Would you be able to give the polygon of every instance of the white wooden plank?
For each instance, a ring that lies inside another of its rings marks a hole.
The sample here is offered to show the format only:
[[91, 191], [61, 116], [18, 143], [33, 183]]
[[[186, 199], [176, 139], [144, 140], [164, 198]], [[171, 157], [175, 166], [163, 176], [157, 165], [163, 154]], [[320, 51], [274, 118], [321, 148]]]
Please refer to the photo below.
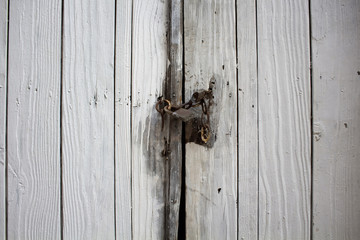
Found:
[[60, 96], [61, 74], [61, 0], [42, 1], [35, 0], [33, 1], [11, 1], [9, 34], [8, 101], [7, 131], [8, 169], [8, 239], [60, 239], [61, 234], [60, 217]]
[[115, 239], [114, 178], [114, 125], [114, 64], [115, 2], [111, 0], [89, 0], [75, 1], [65, 0], [64, 6], [63, 75], [62, 129], [63, 163], [63, 239]]
[[134, 0], [133, 5], [132, 69], [132, 207], [133, 225], [132, 229], [133, 239], [165, 239], [165, 222], [166, 176], [165, 163], [167, 158], [162, 155], [166, 142], [168, 142], [168, 135], [167, 126], [161, 132], [161, 118], [159, 114], [155, 109], [155, 104], [159, 96], [165, 93], [165, 84], [167, 77], [166, 75], [169, 63], [167, 37], [169, 14], [168, 10], [169, 6], [169, 0]]
[[314, 146], [313, 179], [313, 239], [359, 239], [360, 233], [360, 190], [359, 186], [360, 180], [360, 110], [359, 106], [360, 98], [360, 2], [356, 0], [337, 1], [333, 0], [312, 0], [311, 5], [312, 34], [313, 84], [313, 100], [314, 104], [313, 113], [313, 140]]
[[311, 157], [310, 116], [311, 108], [309, 34], [309, 20], [308, 1], [297, 0], [293, 1], [279, 0], [261, 0], [257, 1], [258, 51], [259, 146], [259, 239], [310, 239], [310, 219]]
[[8, 0], [1, 0], [0, 3], [0, 106], [3, 106], [0, 111], [0, 176], [1, 174], [0, 181], [0, 239], [6, 239], [6, 192], [6, 167], [5, 169], [6, 161], [6, 95], [7, 83], [6, 85], [7, 77], [7, 30], [8, 8]]
[[208, 148], [191, 142], [186, 143], [186, 239], [235, 239], [237, 235], [237, 212], [236, 208], [237, 188], [237, 111], [236, 46], [235, 15], [235, 1], [226, 0], [222, 1], [202, 1], [192, 0], [184, 2], [185, 74], [185, 84], [186, 100], [189, 100], [194, 91], [208, 88], [210, 79], [214, 76], [216, 81], [213, 91], [214, 97], [210, 117], [211, 122], [213, 146]]
[[256, 24], [256, 8], [255, 1], [251, 0], [247, 1], [237, 1], [237, 27], [238, 71], [238, 157], [239, 155], [238, 163], [238, 239], [258, 239], [258, 145], [258, 123], [257, 112], [258, 108], [257, 99], [257, 67]]
[[118, 0], [116, 3], [116, 47], [115, 52], [116, 56], [115, 61], [115, 166], [116, 194], [115, 198], [116, 202], [116, 239], [131, 239], [131, 227], [132, 223], [131, 214], [131, 56], [132, 10], [132, 0]]

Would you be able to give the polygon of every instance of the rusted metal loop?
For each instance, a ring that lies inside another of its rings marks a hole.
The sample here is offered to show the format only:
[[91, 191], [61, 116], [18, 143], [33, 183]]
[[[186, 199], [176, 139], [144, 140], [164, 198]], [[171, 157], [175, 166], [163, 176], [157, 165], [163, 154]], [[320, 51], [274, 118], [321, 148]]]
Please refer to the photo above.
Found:
[[[201, 138], [204, 143], [207, 143], [210, 139], [211, 135], [210, 128], [208, 124], [205, 124], [201, 129]], [[206, 128], [206, 133], [205, 131]]]
[[199, 94], [198, 92], [194, 92], [191, 99], [193, 102], [198, 102]]
[[163, 101], [161, 98], [156, 104], [155, 109], [156, 107], [156, 109], [161, 115], [163, 113], [163, 109], [160, 109], [160, 104], [164, 102]]
[[202, 99], [200, 103], [202, 108], [202, 112], [205, 114], [207, 114], [207, 107], [206, 102]]
[[[161, 99], [156, 103], [156, 107], [155, 105], [157, 111], [161, 114], [161, 120], [162, 122], [161, 127], [162, 125], [161, 129], [163, 130], [164, 126], [164, 118], [165, 112], [169, 106], [171, 110], [171, 102], [169, 100], [163, 99], [165, 100]], [[169, 105], [165, 105], [164, 108], [161, 109], [160, 106], [160, 104], [164, 103], [165, 102]]]
[[[155, 107], [156, 109], [159, 113], [163, 113], [164, 109], [166, 109], [166, 108], [170, 110], [172, 106], [170, 101], [165, 99], [162, 99], [157, 102]], [[160, 104], [164, 103], [165, 102], [168, 104], [166, 105], [161, 109], [160, 106]]]
[[164, 100], [168, 105], [167, 106], [165, 105], [164, 109], [172, 110], [171, 109], [172, 106], [170, 101], [165, 99]]

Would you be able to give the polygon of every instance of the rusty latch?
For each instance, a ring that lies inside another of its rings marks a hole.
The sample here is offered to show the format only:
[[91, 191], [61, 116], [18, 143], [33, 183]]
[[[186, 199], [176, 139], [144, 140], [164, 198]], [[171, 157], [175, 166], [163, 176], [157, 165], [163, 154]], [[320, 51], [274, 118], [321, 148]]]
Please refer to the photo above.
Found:
[[204, 143], [208, 142], [210, 138], [211, 134], [210, 127], [210, 110], [209, 112], [210, 104], [210, 100], [212, 97], [212, 85], [210, 85], [208, 90], [199, 91], [194, 93], [189, 101], [179, 106], [172, 105], [170, 101], [165, 99], [160, 98], [157, 103], [155, 107], [157, 111], [161, 114], [162, 120], [162, 130], [164, 126], [164, 117], [165, 113], [171, 117], [184, 121], [182, 122], [187, 122], [198, 117], [196, 115], [190, 108], [201, 106], [202, 112], [200, 120], [201, 124], [201, 138]]

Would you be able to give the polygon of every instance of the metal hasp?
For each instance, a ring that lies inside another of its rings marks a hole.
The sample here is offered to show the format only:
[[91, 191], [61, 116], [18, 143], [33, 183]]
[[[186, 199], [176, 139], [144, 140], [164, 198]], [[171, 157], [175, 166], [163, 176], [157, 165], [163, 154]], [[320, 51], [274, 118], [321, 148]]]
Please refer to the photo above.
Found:
[[[182, 122], [187, 122], [196, 118], [200, 119], [200, 129], [201, 139], [204, 143], [208, 142], [211, 136], [210, 125], [210, 102], [213, 98], [212, 91], [212, 81], [210, 81], [210, 85], [208, 90], [198, 91], [194, 93], [189, 101], [179, 106], [174, 106], [169, 100], [161, 98], [160, 97], [155, 107], [157, 111], [161, 114], [162, 120], [162, 129], [164, 125], [164, 118], [165, 114], [169, 115], [170, 117], [178, 119], [184, 121]], [[197, 116], [196, 111], [192, 111], [192, 108], [201, 107], [201, 116]]]
[[172, 113], [170, 110], [170, 116], [181, 120], [184, 122], [190, 121], [191, 119], [195, 118], [195, 114], [190, 110], [183, 108], [181, 108]]

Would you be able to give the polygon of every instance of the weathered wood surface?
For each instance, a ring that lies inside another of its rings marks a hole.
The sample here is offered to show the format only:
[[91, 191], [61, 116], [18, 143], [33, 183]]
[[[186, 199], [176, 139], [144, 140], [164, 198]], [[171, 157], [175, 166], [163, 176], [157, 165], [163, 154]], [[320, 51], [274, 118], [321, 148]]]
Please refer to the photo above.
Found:
[[[183, 152], [182, 145], [182, 121], [175, 119], [171, 119], [169, 125], [169, 131], [170, 153], [168, 162], [169, 166], [168, 185], [166, 201], [167, 207], [166, 238], [174, 240], [178, 238], [179, 216], [179, 211], [181, 194], [182, 174], [182, 156]], [[171, 99], [172, 104], [180, 105], [182, 103], [183, 77], [183, 5], [181, 0], [171, 0], [170, 11], [170, 31], [169, 45], [170, 73], [170, 79], [169, 87], [166, 91], [166, 95]]]
[[62, 98], [62, 155], [63, 166], [62, 170], [63, 190], [63, 239], [115, 239], [114, 164], [114, 65], [115, 2], [111, 0], [86, 0], [76, 1], [64, 0], [63, 75]]
[[310, 239], [310, 216], [311, 206], [310, 202], [311, 182], [311, 127], [310, 123], [311, 103], [310, 74], [309, 21], [308, 1], [261, 0], [257, 1], [258, 50], [258, 73], [259, 139], [259, 239]]
[[[360, 29], [360, 4], [357, 0], [334, 1], [319, 0], [305, 1], [266, 0], [250, 1], [142, 0], [14, 1], [0, 0], [0, 239], [161, 239], [177, 239], [181, 189], [182, 123], [165, 117], [165, 128], [161, 132], [161, 118], [154, 107], [158, 97], [163, 96], [176, 104], [189, 99], [194, 91], [208, 88], [210, 79], [215, 76], [214, 103], [211, 107], [211, 124], [213, 135], [208, 147], [186, 142], [186, 237], [191, 239], [357, 239], [360, 235], [360, 149]], [[311, 124], [310, 41], [312, 45], [313, 75], [313, 198], [311, 214]], [[182, 96], [183, 56], [185, 61], [185, 96]], [[10, 8], [9, 43], [7, 43], [8, 7]], [[310, 13], [312, 34], [310, 39], [309, 17]], [[9, 44], [9, 61], [7, 66], [7, 44]], [[186, 49], [183, 55], [183, 33]]]
[[167, 77], [167, 71], [169, 67], [168, 52], [168, 36], [167, 36], [169, 16], [169, 1], [147, 0], [133, 0], [132, 68], [132, 214], [133, 224], [132, 229], [133, 239], [165, 239], [165, 203], [167, 194], [166, 185], [167, 187], [166, 178], [167, 174], [166, 167], [167, 156], [163, 156], [162, 152], [168, 144], [168, 137], [167, 124], [161, 132], [161, 118], [159, 114], [155, 109], [157, 98], [165, 93], [165, 84]]
[[257, 112], [258, 108], [257, 99], [257, 69], [256, 8], [255, 1], [237, 1], [237, 48], [238, 70], [238, 132], [237, 130], [238, 138], [238, 239], [246, 240], [258, 239], [258, 121]]
[[7, 235], [8, 239], [60, 239], [61, 234], [60, 215], [60, 103], [61, 67], [61, 0], [36, 1], [11, 1], [9, 34], [8, 89], [7, 143], [8, 195]]
[[126, 0], [118, 0], [116, 8], [116, 28], [115, 71], [115, 184], [116, 230], [116, 239], [131, 239], [131, 227], [132, 223], [131, 218], [131, 67], [132, 15], [132, 1]]
[[314, 146], [313, 161], [313, 239], [359, 239], [360, 235], [360, 146], [360, 26], [360, 2], [356, 0], [338, 1], [330, 0], [312, 0], [311, 5], [312, 28], [313, 90], [313, 140]]
[[236, 208], [237, 188], [237, 99], [235, 14], [235, 1], [201, 1], [193, 0], [184, 2], [184, 7], [185, 87], [185, 96], [188, 101], [195, 90], [208, 89], [210, 80], [214, 75], [216, 83], [213, 91], [214, 97], [210, 112], [211, 126], [213, 132], [210, 146], [213, 142], [213, 147], [200, 146], [194, 143], [186, 143], [186, 238], [191, 239], [235, 239], [237, 235], [237, 212]]
[[5, 235], [6, 233], [6, 166], [6, 112], [7, 76], [7, 34], [8, 4], [8, 0], [1, 0], [0, 3], [0, 106], [2, 106], [0, 109], [0, 239], [6, 239]]

